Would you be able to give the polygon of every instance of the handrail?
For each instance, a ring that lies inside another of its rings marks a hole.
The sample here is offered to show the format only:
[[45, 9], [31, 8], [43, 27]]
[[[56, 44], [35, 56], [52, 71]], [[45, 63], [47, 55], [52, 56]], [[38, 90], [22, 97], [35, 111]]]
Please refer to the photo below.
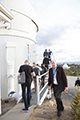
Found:
[[43, 74], [38, 76], [40, 78], [48, 73], [48, 70], [47, 72]]
[[44, 86], [39, 92], [39, 94], [43, 91], [44, 87], [49, 83], [47, 82]]
[[45, 98], [48, 91], [48, 89], [47, 89], [41, 99], [40, 101], [40, 93], [44, 90], [48, 83], [48, 81], [40, 91], [39, 88], [39, 78], [40, 78], [45, 75], [48, 74], [49, 71], [47, 71], [47, 72], [41, 75], [36, 77], [37, 85], [37, 104], [40, 105], [41, 105]]

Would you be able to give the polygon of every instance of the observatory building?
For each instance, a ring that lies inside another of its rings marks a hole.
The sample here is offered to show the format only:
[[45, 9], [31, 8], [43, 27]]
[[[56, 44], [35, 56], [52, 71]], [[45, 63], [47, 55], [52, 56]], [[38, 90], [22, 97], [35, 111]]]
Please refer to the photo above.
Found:
[[[35, 60], [37, 60], [36, 57], [36, 40], [35, 38], [38, 31], [37, 18], [34, 10], [28, 1], [29, 0], [0, 0], [0, 56], [0, 80], [1, 94], [1, 98], [6, 98], [11, 91], [17, 91], [17, 78], [19, 66], [24, 63], [24, 60], [28, 58], [32, 63], [33, 61], [34, 60], [36, 62]], [[33, 59], [34, 57], [35, 59]]]

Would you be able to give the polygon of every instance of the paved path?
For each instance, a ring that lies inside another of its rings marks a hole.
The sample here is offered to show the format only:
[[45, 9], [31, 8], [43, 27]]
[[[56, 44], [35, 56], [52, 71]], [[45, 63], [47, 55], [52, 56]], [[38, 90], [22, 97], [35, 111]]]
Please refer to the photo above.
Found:
[[[37, 106], [36, 104], [37, 100], [36, 99], [37, 97], [36, 92], [35, 94], [33, 89], [33, 94], [34, 100], [31, 101], [32, 104], [34, 104], [30, 107], [28, 112], [24, 112], [23, 113], [22, 108], [24, 108], [24, 104], [23, 103], [19, 103], [9, 111], [7, 113], [0, 117], [0, 120], [51, 120], [49, 119], [54, 120], [70, 120], [71, 116], [71, 110], [70, 105], [72, 101], [75, 94], [76, 94], [76, 90], [74, 89], [69, 89], [69, 92], [67, 93], [63, 92], [62, 94], [62, 98], [65, 108], [64, 112], [61, 113], [63, 114], [59, 117], [57, 117], [57, 116], [56, 104], [54, 98], [53, 96], [51, 100], [50, 98], [50, 100], [46, 98], [41, 106]], [[53, 107], [50, 101], [53, 101], [54, 105], [53, 103]]]
[[31, 101], [32, 106], [30, 107], [28, 112], [26, 112], [22, 111], [22, 108], [24, 108], [24, 103], [19, 103], [16, 105], [10, 110], [6, 113], [0, 117], [0, 120], [28, 120], [29, 117], [33, 111], [36, 106], [37, 102], [37, 95], [38, 94], [34, 93], [34, 90], [32, 91], [33, 93], [32, 92], [34, 99], [32, 100]]
[[[23, 103], [19, 103], [9, 111], [7, 113], [0, 117], [0, 120], [51, 120], [49, 119], [58, 120], [68, 120], [70, 119], [70, 115], [71, 111], [70, 104], [72, 101], [72, 95], [74, 98], [74, 96], [76, 92], [74, 88], [74, 84], [73, 80], [74, 82], [76, 78], [75, 76], [74, 81], [72, 77], [70, 77], [69, 82], [69, 88], [71, 87], [70, 91], [69, 89], [69, 95], [68, 93], [64, 93], [62, 94], [62, 98], [64, 103], [65, 109], [60, 118], [59, 119], [56, 115], [56, 106], [54, 105], [55, 106], [50, 106], [50, 103], [48, 99], [45, 99], [44, 103], [40, 106], [37, 106], [37, 95], [38, 94], [34, 93], [34, 89], [33, 92], [33, 94], [32, 92], [34, 98], [35, 99], [31, 101], [32, 106], [30, 107], [28, 112], [24, 112], [23, 113], [22, 108], [24, 108], [24, 104]], [[34, 109], [35, 108], [37, 109]]]
[[[23, 103], [19, 103], [6, 113], [0, 117], [0, 120], [28, 120], [29, 116], [30, 116], [34, 109], [37, 105], [37, 92], [36, 94], [34, 89], [32, 89], [32, 96], [35, 98], [32, 100], [31, 101], [32, 106], [30, 107], [28, 112], [26, 112], [22, 111], [22, 108], [24, 108], [24, 104]], [[41, 95], [42, 95], [42, 94], [41, 93]]]

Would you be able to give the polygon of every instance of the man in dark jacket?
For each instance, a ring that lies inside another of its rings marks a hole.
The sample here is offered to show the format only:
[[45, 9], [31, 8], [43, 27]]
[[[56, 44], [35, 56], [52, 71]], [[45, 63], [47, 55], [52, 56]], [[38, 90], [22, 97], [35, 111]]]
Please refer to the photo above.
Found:
[[66, 91], [68, 91], [67, 83], [67, 79], [63, 69], [64, 68], [57, 66], [55, 59], [54, 61], [53, 59], [52, 64], [52, 68], [49, 69], [49, 73], [48, 84], [48, 90], [50, 90], [50, 84], [53, 89], [54, 93], [54, 95], [56, 100], [57, 106], [57, 116], [60, 116], [61, 115], [61, 111], [65, 110], [64, 109], [64, 108], [61, 98], [61, 92], [65, 90]]
[[51, 60], [52, 50], [51, 52], [50, 48], [48, 53], [49, 57], [50, 62]]
[[44, 59], [46, 56], [47, 54], [48, 56], [48, 52], [46, 48], [43, 54]]
[[[41, 67], [38, 66], [38, 63], [37, 65], [35, 64], [33, 68], [33, 70], [35, 74], [35, 76], [33, 78], [35, 90], [35, 94], [37, 91], [37, 85], [36, 76], [39, 76], [40, 75], [40, 71], [42, 71]], [[39, 79], [39, 88], [40, 90], [41, 83], [41, 79]]]
[[78, 86], [79, 88], [80, 84], [80, 83], [79, 76], [75, 82], [75, 86]]
[[[42, 72], [41, 70], [41, 75], [47, 72], [45, 65], [46, 64], [41, 64]], [[43, 88], [45, 84], [45, 75], [41, 77], [41, 84]]]
[[[21, 65], [18, 72], [19, 72], [18, 77], [20, 76], [21, 72], [25, 71], [23, 72], [25, 72], [25, 76], [26, 82], [23, 84], [21, 84], [22, 90], [22, 97], [24, 101], [25, 108], [21, 110], [26, 111], [28, 111], [28, 107], [30, 106], [30, 92], [31, 84], [32, 76], [34, 76], [32, 67], [30, 66], [29, 65], [29, 60], [25, 60], [24, 65]], [[26, 86], [27, 88], [27, 97], [26, 94]]]
[[47, 54], [46, 56], [43, 60], [43, 64], [45, 64], [45, 66], [47, 69], [48, 71], [49, 59]]

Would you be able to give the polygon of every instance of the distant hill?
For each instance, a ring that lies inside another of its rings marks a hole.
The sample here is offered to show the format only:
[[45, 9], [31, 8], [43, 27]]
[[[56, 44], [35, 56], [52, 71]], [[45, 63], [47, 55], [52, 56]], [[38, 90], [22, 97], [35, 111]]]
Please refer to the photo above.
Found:
[[61, 63], [58, 64], [58, 65], [63, 67], [64, 65], [68, 65], [68, 69], [66, 68], [64, 68], [64, 70], [67, 76], [80, 76], [80, 62], [74, 62], [76, 63], [72, 62], [69, 62], [65, 64]]
[[56, 63], [59, 65], [64, 64], [66, 63], [67, 64], [75, 64], [80, 65], [80, 61], [76, 61], [72, 62], [60, 62]]

